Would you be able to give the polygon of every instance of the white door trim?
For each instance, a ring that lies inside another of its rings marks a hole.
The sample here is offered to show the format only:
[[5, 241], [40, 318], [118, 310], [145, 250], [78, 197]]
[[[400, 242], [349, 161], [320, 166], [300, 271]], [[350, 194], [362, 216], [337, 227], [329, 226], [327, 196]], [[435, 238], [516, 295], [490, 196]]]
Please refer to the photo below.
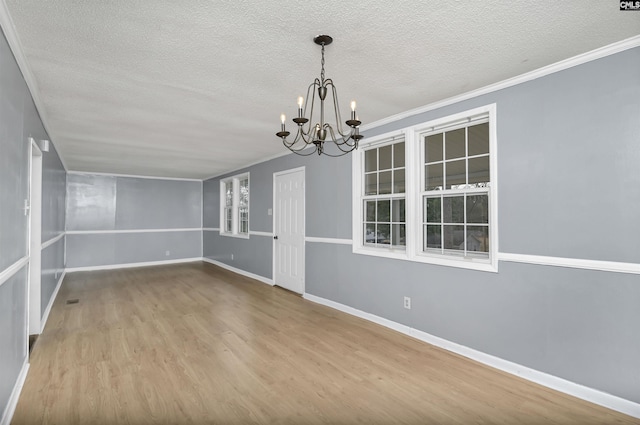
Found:
[[27, 306], [27, 335], [37, 335], [41, 333], [41, 259], [42, 243], [41, 239], [42, 169], [42, 153], [34, 139], [30, 137], [29, 158], [29, 179], [28, 234], [27, 238], [29, 257], [28, 297]]
[[[306, 167], [303, 166], [295, 168], [281, 171], [273, 173], [272, 214], [272, 232], [274, 236], [272, 240], [272, 281], [275, 286], [279, 283], [276, 280], [276, 257], [277, 257], [275, 236], [276, 234], [276, 220], [277, 216], [276, 205], [276, 183], [277, 177], [284, 175], [302, 171], [304, 177], [305, 187], [303, 199], [303, 210], [302, 224], [306, 238]], [[301, 295], [305, 293], [306, 283], [306, 270], [305, 266], [306, 256], [306, 243], [303, 241], [302, 248], [302, 266], [303, 274]]]

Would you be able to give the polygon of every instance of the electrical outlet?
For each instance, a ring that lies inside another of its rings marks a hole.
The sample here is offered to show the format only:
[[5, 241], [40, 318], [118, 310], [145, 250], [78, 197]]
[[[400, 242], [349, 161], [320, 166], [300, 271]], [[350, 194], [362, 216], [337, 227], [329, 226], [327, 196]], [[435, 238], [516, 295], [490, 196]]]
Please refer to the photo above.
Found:
[[268, 216], [272, 216], [272, 210], [270, 207], [268, 210]]
[[404, 299], [404, 308], [407, 309], [411, 309], [411, 298], [405, 296]]
[[234, 254], [231, 254], [231, 260], [234, 260]]
[[170, 256], [170, 252], [168, 249], [165, 253], [165, 256]]

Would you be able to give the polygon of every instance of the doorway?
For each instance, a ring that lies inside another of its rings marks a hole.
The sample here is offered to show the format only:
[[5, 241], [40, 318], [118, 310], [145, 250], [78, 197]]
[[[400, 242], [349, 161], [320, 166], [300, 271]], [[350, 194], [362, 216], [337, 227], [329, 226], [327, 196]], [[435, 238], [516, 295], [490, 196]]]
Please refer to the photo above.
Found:
[[300, 294], [304, 294], [305, 286], [304, 278], [305, 274], [305, 167], [274, 173], [274, 213], [273, 220], [274, 238], [273, 245], [274, 261], [273, 265], [274, 283], [281, 287]]
[[30, 138], [30, 169], [29, 192], [29, 199], [28, 203], [25, 207], [25, 211], [29, 213], [29, 237], [28, 243], [29, 251], [29, 271], [28, 294], [28, 326], [29, 344], [29, 349], [31, 349], [36, 337], [41, 333], [41, 251], [42, 243], [41, 239], [42, 181], [42, 153], [33, 138]]

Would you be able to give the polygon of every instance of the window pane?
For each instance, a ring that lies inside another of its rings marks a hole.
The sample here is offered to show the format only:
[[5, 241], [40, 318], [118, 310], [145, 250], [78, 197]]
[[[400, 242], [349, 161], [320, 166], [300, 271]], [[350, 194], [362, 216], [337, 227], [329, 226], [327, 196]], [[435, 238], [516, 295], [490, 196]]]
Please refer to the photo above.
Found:
[[488, 195], [481, 194], [479, 195], [467, 195], [467, 202], [466, 206], [467, 214], [467, 223], [488, 223]]
[[376, 217], [376, 202], [374, 201], [366, 201], [365, 204], [365, 212], [366, 210], [365, 216], [365, 220], [370, 222], [375, 221]]
[[387, 244], [387, 245], [391, 243], [390, 233], [391, 233], [389, 224], [378, 224], [377, 227], [377, 242], [380, 244]]
[[424, 218], [426, 222], [433, 223], [441, 223], [441, 197], [425, 197], [424, 200], [425, 205], [425, 209]]
[[425, 163], [433, 162], [438, 161], [442, 161], [443, 157], [443, 133], [433, 135], [425, 137]]
[[377, 169], [377, 149], [372, 149], [365, 152], [365, 172], [376, 171]]
[[442, 248], [441, 233], [441, 225], [427, 225], [425, 231], [426, 235], [425, 238], [426, 243], [425, 248]]
[[464, 196], [457, 196], [453, 197], [443, 197], [443, 223], [464, 223]]
[[429, 165], [426, 166], [425, 177], [425, 190], [433, 190], [442, 189], [444, 184], [443, 177], [443, 166], [442, 162], [437, 164]]
[[489, 156], [483, 156], [483, 157], [468, 159], [469, 170], [468, 181], [469, 184], [480, 183], [487, 183], [490, 181], [489, 166]]
[[405, 169], [403, 168], [404, 169], [394, 170], [393, 175], [394, 175], [393, 186], [393, 193], [404, 193], [405, 191]]
[[383, 147], [379, 148], [379, 170], [392, 169], [392, 145], [388, 145]]
[[365, 231], [364, 233], [365, 243], [374, 243], [376, 242], [375, 231], [375, 223], [365, 223]]
[[457, 225], [453, 226], [449, 225], [450, 226], [444, 225], [444, 232], [443, 236], [444, 246], [445, 249], [454, 250], [464, 250], [464, 226]]
[[369, 174], [365, 175], [365, 195], [375, 195], [378, 193], [377, 190], [377, 174], [375, 173], [371, 173], [373, 174]]
[[377, 222], [385, 222], [387, 223], [391, 221], [390, 216], [390, 204], [391, 204], [390, 200], [378, 200], [377, 203]]
[[392, 200], [392, 217], [391, 217], [393, 222], [400, 222], [405, 223], [405, 199]]
[[451, 159], [458, 158], [466, 156], [465, 143], [465, 129], [464, 128], [460, 129], [454, 130], [445, 133], [445, 145], [446, 159]]
[[454, 186], [460, 185], [466, 183], [466, 178], [465, 159], [446, 163], [446, 188], [450, 189]]
[[231, 206], [233, 201], [233, 185], [232, 181], [230, 181], [225, 183], [225, 203], [227, 206]]
[[468, 137], [469, 139], [468, 144], [469, 156], [489, 153], [489, 123], [484, 123], [482, 124], [475, 125], [468, 128]]
[[406, 230], [404, 224], [393, 224], [392, 227], [392, 245], [401, 246], [406, 246]]
[[241, 205], [248, 205], [249, 191], [249, 183], [248, 179], [244, 179], [240, 181], [240, 197], [239, 201]]
[[488, 226], [467, 226], [467, 251], [482, 252], [489, 253], [489, 241]]
[[384, 172], [380, 172], [379, 175], [379, 194], [389, 194], [391, 193], [392, 185], [391, 186], [392, 180], [392, 172], [390, 171], [386, 171]]
[[405, 166], [405, 144], [406, 143], [402, 142], [401, 143], [397, 143], [393, 145], [393, 164], [394, 168], [403, 167]]

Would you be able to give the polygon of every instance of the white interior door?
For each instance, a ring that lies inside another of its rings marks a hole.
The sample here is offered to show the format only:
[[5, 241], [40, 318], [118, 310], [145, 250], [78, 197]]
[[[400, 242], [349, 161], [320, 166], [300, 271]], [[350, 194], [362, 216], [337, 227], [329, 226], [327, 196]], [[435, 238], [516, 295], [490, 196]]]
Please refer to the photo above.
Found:
[[274, 284], [300, 294], [304, 293], [304, 268], [305, 260], [304, 256], [305, 236], [305, 168], [301, 168], [277, 173], [274, 173]]

